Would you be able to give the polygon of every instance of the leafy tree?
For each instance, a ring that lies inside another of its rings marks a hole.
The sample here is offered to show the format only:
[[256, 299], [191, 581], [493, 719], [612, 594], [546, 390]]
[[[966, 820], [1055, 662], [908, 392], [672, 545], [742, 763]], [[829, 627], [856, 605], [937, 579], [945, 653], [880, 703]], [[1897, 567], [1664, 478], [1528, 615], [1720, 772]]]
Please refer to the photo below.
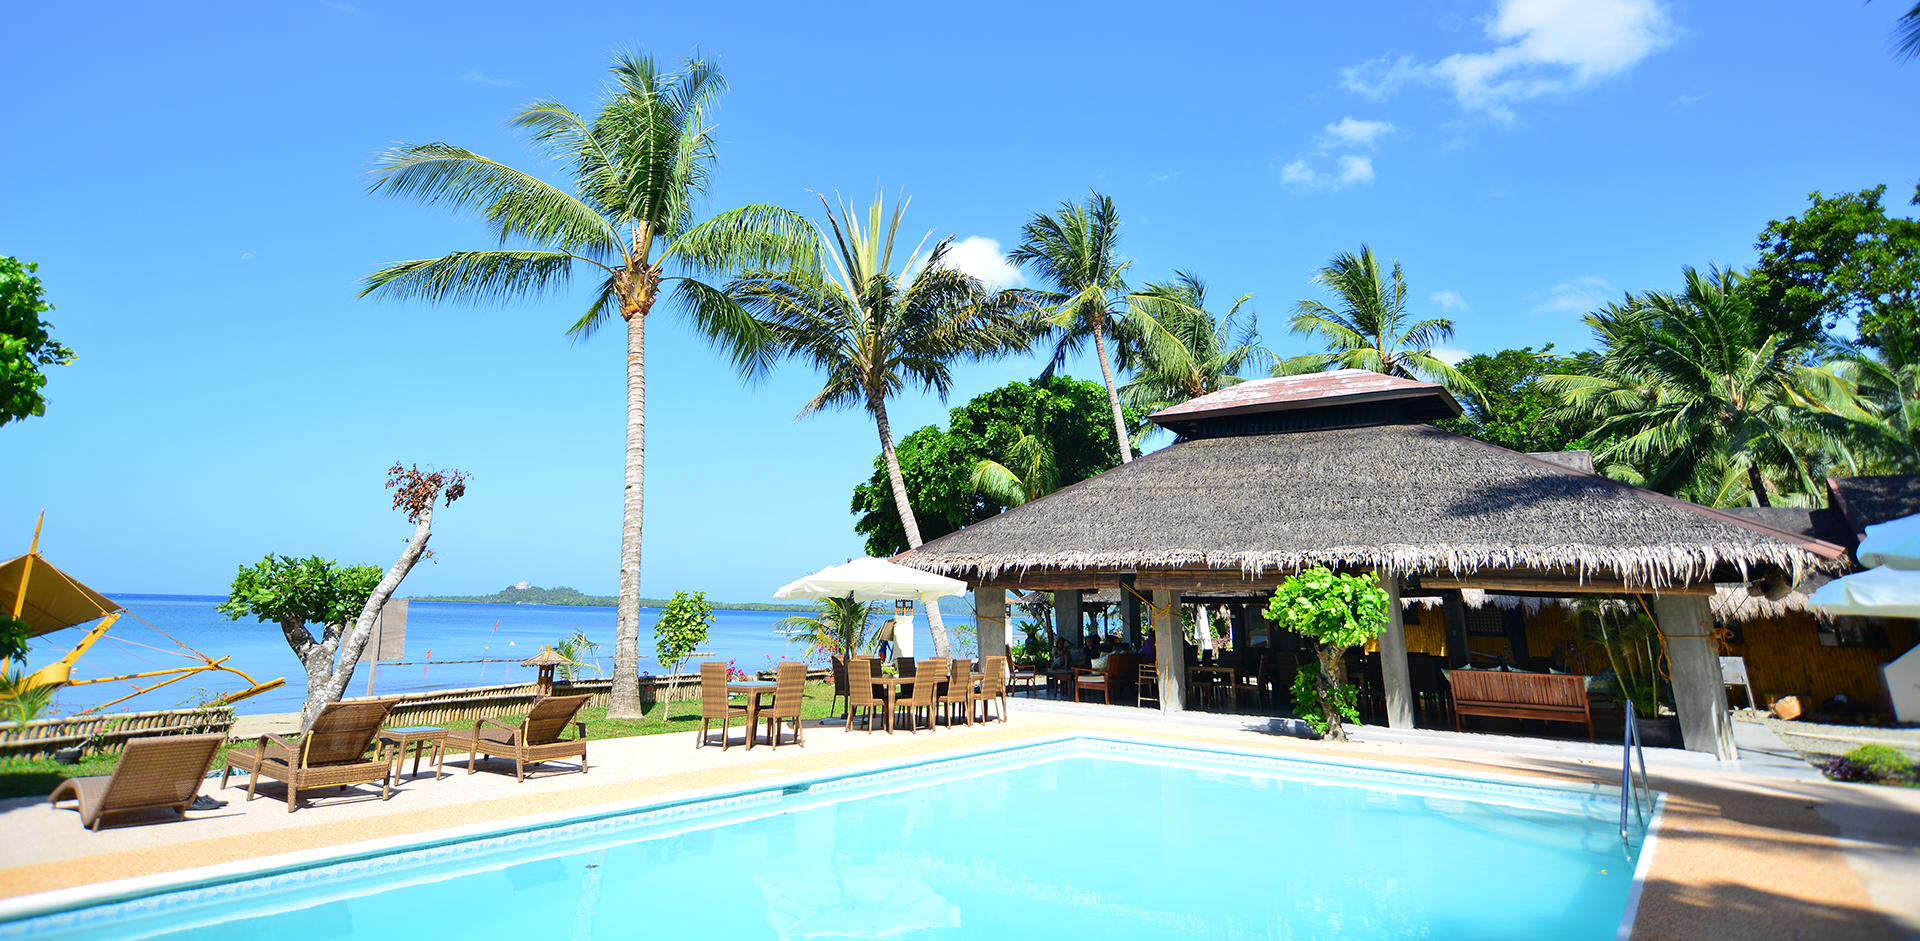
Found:
[[75, 360], [74, 352], [51, 338], [52, 325], [42, 320], [39, 315], [54, 308], [44, 300], [41, 280], [34, 275], [38, 264], [0, 255], [0, 424], [44, 415], [46, 403], [42, 390], [46, 382], [43, 367], [69, 364]]
[[1461, 403], [1466, 413], [1462, 418], [1437, 421], [1440, 428], [1521, 452], [1543, 452], [1595, 448], [1591, 420], [1554, 420], [1548, 417], [1564, 404], [1559, 395], [1541, 385], [1540, 378], [1553, 374], [1578, 374], [1585, 371], [1584, 364], [1592, 355], [1565, 356], [1552, 353], [1552, 343], [1537, 351], [1529, 347], [1469, 356], [1454, 367], [1482, 393], [1478, 397], [1469, 396]]
[[1192, 273], [1176, 271], [1172, 282], [1150, 283], [1141, 291], [1128, 296], [1128, 317], [1139, 339], [1137, 345], [1123, 349], [1122, 366], [1136, 375], [1119, 390], [1125, 404], [1146, 415], [1245, 381], [1239, 374], [1250, 364], [1271, 362], [1273, 354], [1257, 345], [1256, 319], [1250, 311], [1244, 323], [1234, 321], [1253, 294], [1241, 295], [1223, 317], [1207, 312], [1204, 282]]
[[1352, 575], [1336, 573], [1318, 566], [1283, 580], [1267, 607], [1264, 616], [1284, 629], [1315, 639], [1318, 663], [1302, 666], [1292, 686], [1295, 711], [1328, 741], [1347, 741], [1342, 719], [1359, 724], [1355, 690], [1345, 684], [1342, 658], [1347, 648], [1362, 645], [1379, 635], [1387, 626], [1387, 594], [1374, 574]]
[[668, 668], [671, 679], [662, 713], [664, 722], [678, 688], [678, 679], [683, 662], [707, 642], [714, 618], [712, 605], [705, 599], [704, 592], [676, 592], [662, 609], [654, 628], [656, 656], [659, 662]]
[[776, 622], [776, 627], [790, 632], [789, 642], [808, 644], [805, 657], [810, 659], [822, 653], [850, 658], [873, 647], [871, 632], [875, 615], [874, 604], [846, 597], [815, 600], [815, 612], [810, 615], [794, 615]]
[[1878, 347], [1889, 338], [1920, 335], [1920, 220], [1888, 216], [1880, 203], [1886, 187], [1881, 185], [1855, 193], [1844, 193], [1830, 198], [1811, 192], [1811, 206], [1800, 216], [1769, 222], [1756, 245], [1761, 260], [1744, 285], [1761, 316], [1774, 331], [1788, 337], [1819, 334], [1823, 320], [1829, 330], [1850, 319], [1856, 323], [1862, 345]]
[[[922, 536], [900, 464], [885, 402], [909, 382], [945, 398], [951, 387], [953, 362], [985, 359], [1025, 349], [1033, 343], [1040, 325], [1012, 292], [989, 292], [978, 279], [946, 264], [952, 237], [937, 243], [923, 259], [916, 253], [894, 267], [896, 239], [905, 201], [888, 217], [879, 198], [869, 208], [866, 229], [843, 202], [838, 217], [828, 205], [830, 274], [822, 266], [749, 270], [728, 283], [726, 293], [756, 318], [761, 330], [772, 339], [769, 355], [800, 358], [827, 375], [825, 384], [803, 408], [801, 418], [829, 408], [861, 407], [874, 419], [896, 511], [909, 547], [921, 545]], [[948, 638], [937, 608], [929, 608], [928, 617], [938, 656], [948, 656]], [[749, 374], [766, 367], [763, 361], [752, 364]]]
[[1273, 376], [1306, 374], [1333, 368], [1365, 369], [1393, 376], [1436, 382], [1457, 393], [1477, 394], [1471, 383], [1434, 353], [1434, 348], [1452, 337], [1453, 325], [1447, 318], [1431, 318], [1409, 324], [1406, 309], [1408, 291], [1400, 264], [1394, 261], [1390, 277], [1384, 274], [1370, 247], [1363, 244], [1360, 254], [1344, 253], [1332, 259], [1312, 279], [1330, 291], [1339, 303], [1337, 310], [1315, 300], [1299, 300], [1289, 328], [1293, 334], [1320, 338], [1329, 352], [1292, 357], [1273, 366]]
[[1128, 291], [1123, 276], [1128, 265], [1117, 253], [1119, 218], [1112, 199], [1094, 191], [1084, 205], [1064, 201], [1056, 214], [1036, 213], [1023, 228], [1022, 241], [1007, 257], [1012, 264], [1034, 273], [1053, 288], [1027, 292], [1037, 301], [1046, 305], [1060, 335], [1045, 375], [1049, 376], [1091, 338], [1105, 383], [1116, 443], [1123, 463], [1132, 461], [1133, 451], [1107, 345], [1108, 336], [1116, 334], [1123, 347], [1132, 334], [1115, 308]]
[[0, 614], [0, 665], [9, 660], [25, 661], [28, 655], [31, 635], [31, 626], [24, 620]]
[[[435, 501], [443, 497], [447, 506], [465, 494], [467, 474], [459, 471], [425, 472], [396, 463], [388, 472], [387, 488], [394, 491], [393, 508], [403, 510], [416, 528], [397, 561], [385, 573], [371, 565], [342, 566], [317, 556], [301, 559], [270, 553], [252, 567], [242, 565], [231, 585], [228, 599], [216, 608], [230, 620], [252, 615], [261, 623], [276, 622], [307, 672], [308, 686], [302, 729], [308, 728], [323, 706], [341, 699], [384, 605], [414, 565], [427, 554]], [[316, 639], [308, 625], [321, 625], [321, 636]]]
[[[975, 471], [984, 460], [1018, 468], [1017, 452], [1022, 438], [1042, 438], [1050, 451], [1054, 487], [1070, 485], [1118, 465], [1121, 457], [1112, 435], [1106, 398], [1102, 386], [1059, 374], [993, 389], [950, 411], [948, 431], [928, 425], [902, 441], [899, 452], [903, 478], [927, 539], [935, 538], [1003, 511], [1012, 504], [983, 494], [972, 485]], [[867, 537], [867, 553], [882, 557], [906, 550], [905, 536], [891, 525], [898, 515], [888, 513], [891, 496], [883, 461], [876, 457], [874, 476], [854, 489], [852, 511], [860, 515], [854, 529]], [[1145, 422], [1130, 409], [1124, 415], [1129, 431]]]
[[1553, 417], [1594, 422], [1594, 434], [1606, 440], [1595, 458], [1603, 463], [1617, 459], [1646, 468], [1644, 485], [1669, 495], [1687, 491], [1707, 501], [1730, 494], [1723, 481], [1729, 472], [1746, 475], [1750, 497], [1759, 506], [1773, 506], [1769, 475], [1782, 476], [1786, 489], [1809, 495], [1817, 490], [1808, 435], [1830, 444], [1845, 418], [1833, 407], [1818, 407], [1806, 393], [1809, 384], [1832, 380], [1831, 371], [1807, 364], [1818, 350], [1818, 341], [1792, 326], [1782, 332], [1758, 312], [1734, 272], [1715, 269], [1705, 273], [1684, 267], [1687, 286], [1681, 295], [1649, 292], [1585, 317], [1602, 346], [1586, 374], [1553, 374], [1536, 381], [1568, 402]]
[[770, 205], [744, 205], [697, 223], [696, 205], [708, 192], [715, 158], [710, 113], [725, 84], [716, 65], [709, 59], [686, 59], [678, 72], [664, 72], [650, 56], [634, 52], [616, 58], [609, 89], [591, 120], [552, 100], [528, 104], [511, 121], [545, 156], [566, 165], [573, 177], [568, 188], [449, 144], [400, 145], [378, 156], [370, 191], [445, 205], [476, 215], [506, 244], [519, 243], [530, 247], [454, 252], [440, 257], [395, 263], [366, 276], [362, 293], [394, 298], [481, 303], [533, 297], [568, 284], [578, 271], [602, 278], [586, 311], [568, 330], [573, 337], [590, 337], [616, 315], [625, 322], [627, 416], [621, 568], [610, 718], [639, 717], [638, 647], [645, 439], [645, 322], [668, 284], [698, 329], [748, 369], [764, 354], [765, 337], [753, 320], [700, 276], [723, 276], [749, 266], [811, 263], [815, 257], [814, 231], [803, 217]]

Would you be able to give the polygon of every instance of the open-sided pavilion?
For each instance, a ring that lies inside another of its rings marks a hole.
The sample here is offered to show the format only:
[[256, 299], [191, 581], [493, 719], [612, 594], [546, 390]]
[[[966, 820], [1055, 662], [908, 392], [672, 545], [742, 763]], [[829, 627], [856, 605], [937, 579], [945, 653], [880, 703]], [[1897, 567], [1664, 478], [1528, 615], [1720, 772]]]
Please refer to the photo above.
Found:
[[896, 556], [895, 562], [965, 580], [975, 588], [980, 650], [999, 651], [1007, 644], [1006, 591], [1054, 590], [1063, 623], [1074, 623], [1081, 590], [1121, 587], [1123, 598], [1148, 597], [1159, 656], [1161, 709], [1176, 712], [1186, 706], [1179, 605], [1194, 599], [1241, 599], [1270, 592], [1284, 577], [1318, 564], [1349, 572], [1376, 571], [1390, 596], [1388, 625], [1380, 640], [1389, 726], [1412, 727], [1414, 712], [1400, 599], [1414, 594], [1444, 596], [1450, 640], [1458, 623], [1464, 649], [1463, 589], [1557, 596], [1631, 594], [1648, 598], [1666, 641], [1684, 746], [1730, 759], [1735, 755], [1708, 605], [1717, 584], [1741, 583], [1756, 592], [1781, 596], [1810, 572], [1844, 566], [1842, 546], [1613, 481], [1552, 455], [1521, 454], [1441, 430], [1428, 422], [1461, 415], [1459, 403], [1441, 386], [1358, 370], [1249, 381], [1156, 413], [1150, 420], [1180, 436], [1174, 445]]

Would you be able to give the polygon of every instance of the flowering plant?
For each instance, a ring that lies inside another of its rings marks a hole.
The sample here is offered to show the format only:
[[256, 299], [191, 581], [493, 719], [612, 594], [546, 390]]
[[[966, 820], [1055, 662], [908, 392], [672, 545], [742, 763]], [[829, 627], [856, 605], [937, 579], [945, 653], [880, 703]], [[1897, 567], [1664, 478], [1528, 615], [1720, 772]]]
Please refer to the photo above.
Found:
[[727, 677], [729, 681], [744, 680], [748, 679], [748, 675], [737, 667], [737, 661], [729, 660], [727, 666]]

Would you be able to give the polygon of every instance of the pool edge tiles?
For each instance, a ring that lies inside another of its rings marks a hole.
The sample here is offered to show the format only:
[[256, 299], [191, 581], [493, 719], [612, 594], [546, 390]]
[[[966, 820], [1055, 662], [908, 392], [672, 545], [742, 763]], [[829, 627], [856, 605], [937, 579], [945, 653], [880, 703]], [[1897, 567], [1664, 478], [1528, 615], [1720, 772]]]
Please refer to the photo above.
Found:
[[[0, 939], [84, 929], [105, 920], [167, 913], [232, 898], [242, 893], [343, 883], [419, 864], [477, 859], [490, 854], [593, 837], [617, 830], [661, 833], [676, 822], [695, 827], [718, 824], [726, 814], [779, 810], [790, 796], [808, 801], [849, 799], [859, 790], [894, 790], [913, 786], [920, 779], [966, 777], [1079, 754], [1160, 763], [1196, 764], [1250, 771], [1317, 773], [1345, 779], [1352, 785], [1426, 786], [1455, 791], [1479, 791], [1490, 799], [1518, 797], [1567, 804], [1618, 803], [1599, 785], [1497, 773], [1468, 773], [1359, 758], [1310, 756], [1238, 746], [1088, 731], [1076, 731], [788, 775], [233, 862], [4, 899], [0, 899]], [[1640, 847], [1643, 861], [1652, 843], [1652, 819]], [[1629, 897], [1637, 900], [1644, 861]]]

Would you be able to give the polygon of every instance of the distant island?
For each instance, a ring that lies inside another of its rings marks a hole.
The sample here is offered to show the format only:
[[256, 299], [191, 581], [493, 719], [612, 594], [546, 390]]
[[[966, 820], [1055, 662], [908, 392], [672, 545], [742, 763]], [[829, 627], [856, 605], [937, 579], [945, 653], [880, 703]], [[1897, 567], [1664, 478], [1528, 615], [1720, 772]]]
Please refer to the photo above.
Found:
[[[411, 600], [430, 602], [556, 605], [570, 606], [617, 607], [618, 597], [587, 595], [569, 587], [547, 588], [510, 586], [494, 594], [486, 596], [413, 596]], [[810, 606], [795, 604], [710, 602], [715, 610], [794, 612], [807, 610]], [[640, 599], [641, 608], [662, 608], [667, 602], [662, 599]]]

